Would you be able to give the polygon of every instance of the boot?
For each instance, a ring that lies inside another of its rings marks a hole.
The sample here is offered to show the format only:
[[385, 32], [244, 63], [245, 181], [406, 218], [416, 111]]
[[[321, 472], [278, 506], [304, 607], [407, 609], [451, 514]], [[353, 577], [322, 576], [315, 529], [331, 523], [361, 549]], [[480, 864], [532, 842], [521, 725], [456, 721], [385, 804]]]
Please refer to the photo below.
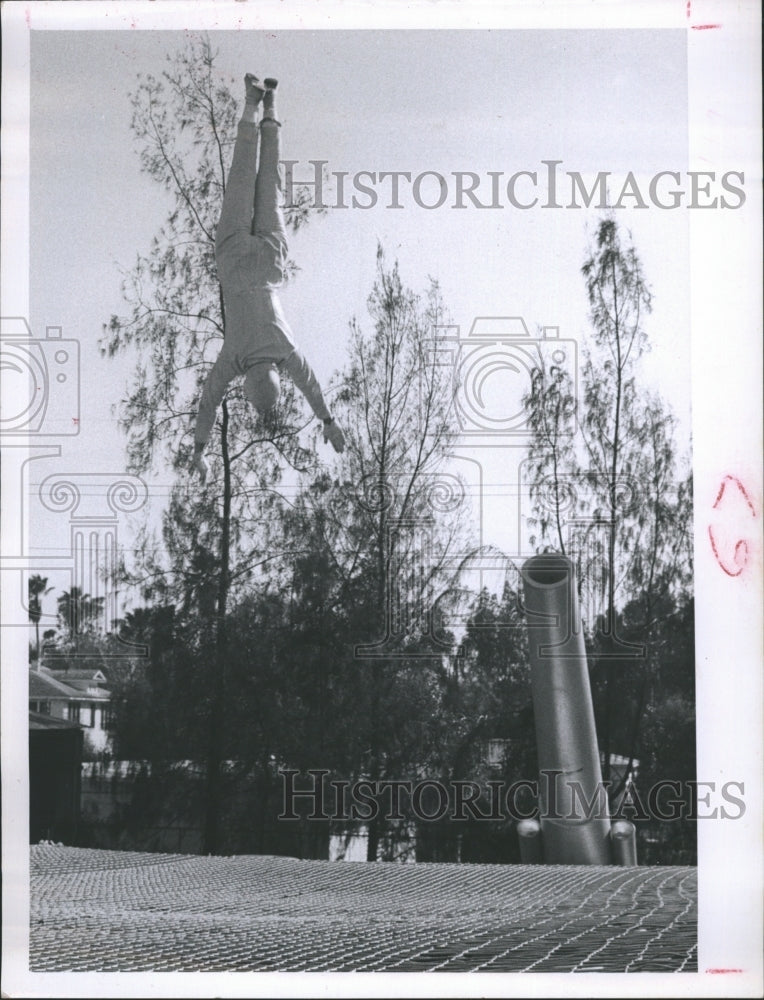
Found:
[[263, 118], [276, 121], [275, 92], [279, 82], [273, 78], [266, 78], [263, 84], [264, 88], [263, 105]]
[[245, 74], [246, 104], [251, 104], [257, 107], [263, 98], [266, 91], [264, 87], [259, 80], [254, 74], [249, 73]]

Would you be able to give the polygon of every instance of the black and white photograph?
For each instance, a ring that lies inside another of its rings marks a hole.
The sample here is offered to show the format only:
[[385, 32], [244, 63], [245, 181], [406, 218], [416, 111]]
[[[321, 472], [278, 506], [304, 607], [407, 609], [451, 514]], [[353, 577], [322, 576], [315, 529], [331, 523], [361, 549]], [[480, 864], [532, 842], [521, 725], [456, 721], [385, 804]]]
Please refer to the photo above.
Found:
[[761, 996], [762, 984], [762, 534], [761, 73], [758, 4], [704, 0], [656, 3], [249, 2], [73, 2], [3, 5], [1, 337], [3, 996], [505, 996]]

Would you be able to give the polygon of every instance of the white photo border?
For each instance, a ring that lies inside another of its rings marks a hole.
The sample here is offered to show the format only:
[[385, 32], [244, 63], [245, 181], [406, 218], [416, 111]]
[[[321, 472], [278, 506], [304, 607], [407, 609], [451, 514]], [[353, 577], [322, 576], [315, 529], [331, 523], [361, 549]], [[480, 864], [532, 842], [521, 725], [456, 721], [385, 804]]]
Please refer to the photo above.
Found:
[[[684, 28], [687, 32], [689, 79], [690, 170], [745, 170], [747, 202], [740, 212], [695, 212], [691, 219], [693, 469], [694, 473], [698, 776], [709, 782], [743, 781], [747, 813], [736, 823], [698, 821], [699, 927], [698, 973], [680, 976], [588, 974], [573, 976], [463, 975], [386, 975], [160, 974], [32, 974], [27, 969], [29, 910], [27, 747], [26, 635], [19, 629], [2, 628], [3, 990], [7, 996], [386, 996], [391, 990], [424, 996], [608, 996], [757, 996], [762, 989], [762, 470], [761, 149], [759, 5], [748, 0], [733, 5], [716, 0], [671, 3], [609, 2], [430, 3], [424, 2], [257, 2], [93, 2], [16, 3], [3, 6], [2, 179], [2, 315], [29, 315], [29, 31], [257, 28], [427, 28], [528, 28]], [[745, 572], [732, 578], [719, 568], [707, 534], [725, 476], [744, 484], [757, 518], [739, 527], [749, 551]], [[10, 614], [20, 602], [7, 573], [1, 573], [3, 614]], [[3, 547], [18, 527], [3, 516]], [[3, 495], [16, 488], [3, 461]]]

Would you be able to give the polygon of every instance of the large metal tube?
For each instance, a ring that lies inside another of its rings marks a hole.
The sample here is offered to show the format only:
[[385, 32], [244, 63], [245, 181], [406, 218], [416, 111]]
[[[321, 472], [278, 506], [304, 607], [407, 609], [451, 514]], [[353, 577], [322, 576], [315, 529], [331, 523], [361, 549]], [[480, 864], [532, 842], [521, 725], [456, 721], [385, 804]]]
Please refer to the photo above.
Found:
[[521, 863], [526, 864], [543, 864], [540, 823], [534, 819], [521, 819], [517, 824], [517, 830]]
[[636, 828], [633, 823], [627, 820], [617, 820], [612, 823], [611, 834], [611, 850], [613, 863], [620, 866], [637, 866]]
[[606, 865], [611, 863], [610, 824], [606, 791], [603, 786], [584, 642], [579, 613], [573, 564], [566, 557], [556, 554], [545, 554], [528, 559], [521, 568], [529, 642], [539, 775], [539, 807], [544, 863]]

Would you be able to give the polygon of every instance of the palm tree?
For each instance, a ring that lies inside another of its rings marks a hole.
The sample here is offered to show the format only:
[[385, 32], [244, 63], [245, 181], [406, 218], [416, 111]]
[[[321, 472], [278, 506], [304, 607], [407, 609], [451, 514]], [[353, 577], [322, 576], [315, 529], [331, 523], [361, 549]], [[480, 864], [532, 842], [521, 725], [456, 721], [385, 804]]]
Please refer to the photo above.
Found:
[[72, 586], [71, 590], [63, 592], [57, 603], [59, 620], [63, 628], [73, 637], [79, 633], [89, 630], [103, 613], [104, 597], [94, 597], [85, 593], [78, 586]]
[[35, 625], [36, 641], [36, 660], [38, 669], [40, 664], [40, 642], [39, 625], [42, 613], [41, 604], [41, 597], [47, 595], [53, 588], [48, 586], [48, 579], [37, 574], [29, 576], [28, 585], [28, 612], [30, 621]]

